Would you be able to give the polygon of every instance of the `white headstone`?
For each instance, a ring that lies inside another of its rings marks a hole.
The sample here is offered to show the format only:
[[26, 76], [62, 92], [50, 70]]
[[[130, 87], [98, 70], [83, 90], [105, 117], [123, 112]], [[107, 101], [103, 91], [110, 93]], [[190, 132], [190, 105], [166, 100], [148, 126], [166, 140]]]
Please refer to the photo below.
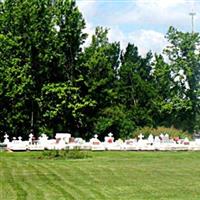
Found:
[[16, 143], [17, 142], [16, 137], [13, 137], [12, 143]]
[[93, 145], [100, 145], [101, 143], [98, 138], [98, 135], [96, 133], [92, 139], [90, 139], [90, 143]]
[[4, 136], [5, 140], [4, 138], [4, 144], [8, 144], [9, 143], [9, 139], [8, 138], [10, 137], [6, 134]]
[[123, 144], [123, 140], [119, 138], [116, 142], [118, 144]]
[[162, 139], [164, 138], [164, 134], [162, 132], [160, 135], [161, 140]]
[[56, 138], [58, 140], [63, 140], [66, 142], [64, 143], [69, 143], [71, 136], [71, 134], [69, 133], [56, 133], [55, 139]]
[[110, 132], [108, 135], [108, 137], [107, 135], [104, 139], [105, 142], [110, 144], [114, 142], [114, 137], [111, 137], [114, 135]]
[[95, 133], [94, 138], [97, 139], [98, 137], [97, 133], [96, 135]]
[[159, 136], [155, 136], [155, 138], [154, 142], [158, 144], [159, 142], [160, 144], [160, 140]]
[[165, 138], [169, 140], [169, 136], [166, 132], [165, 137]]
[[107, 135], [110, 137], [114, 136], [113, 135], [111, 132]]
[[152, 134], [150, 134], [148, 138], [148, 143], [153, 144], [154, 140], [154, 138]]
[[138, 136], [139, 140], [143, 140], [144, 136], [142, 133]]
[[188, 138], [186, 137], [183, 142], [185, 146], [186, 145], [190, 145], [188, 144], [190, 143]]
[[31, 133], [29, 135], [29, 144], [32, 144], [32, 140], [34, 135]]
[[18, 138], [19, 143], [20, 142], [22, 142], [22, 137], [20, 135]]
[[74, 140], [76, 144], [84, 144], [85, 142], [86, 141], [81, 138], [75, 138], [75, 140]]

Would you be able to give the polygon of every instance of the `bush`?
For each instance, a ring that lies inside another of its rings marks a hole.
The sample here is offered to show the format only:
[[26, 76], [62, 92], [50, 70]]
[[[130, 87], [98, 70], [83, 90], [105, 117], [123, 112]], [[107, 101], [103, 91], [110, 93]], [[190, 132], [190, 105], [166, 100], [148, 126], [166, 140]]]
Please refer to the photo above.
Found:
[[91, 155], [89, 155], [89, 152], [83, 151], [79, 150], [81, 149], [75, 149], [71, 150], [65, 149], [67, 150], [49, 150], [43, 151], [42, 155], [38, 158], [41, 159], [46, 159], [44, 158], [53, 159], [82, 159], [91, 157]]
[[7, 145], [3, 143], [0, 143], [0, 152], [3, 151], [5, 151], [7, 149]]
[[8, 146], [6, 144], [2, 143], [0, 143], [0, 148], [6, 148]]
[[192, 134], [191, 136], [188, 132], [185, 132], [181, 130], [171, 127], [172, 128], [162, 127], [153, 128], [149, 127], [142, 127], [144, 128], [140, 128], [135, 131], [134, 130], [133, 137], [137, 137], [138, 135], [142, 133], [146, 139], [150, 134], [151, 134], [155, 136], [159, 136], [161, 134], [168, 134], [169, 136], [169, 137], [173, 138], [177, 137], [182, 138], [188, 137], [190, 139], [192, 138]]
[[110, 107], [104, 109], [101, 111], [101, 115], [97, 118], [97, 121], [95, 125], [94, 132], [95, 133], [99, 134], [100, 133], [105, 136], [106, 135], [110, 132], [112, 132], [113, 133], [115, 138], [124, 138], [122, 139], [129, 137], [134, 130], [135, 130], [136, 126], [134, 122], [131, 118], [131, 113], [126, 110], [124, 106], [120, 105], [116, 106]]

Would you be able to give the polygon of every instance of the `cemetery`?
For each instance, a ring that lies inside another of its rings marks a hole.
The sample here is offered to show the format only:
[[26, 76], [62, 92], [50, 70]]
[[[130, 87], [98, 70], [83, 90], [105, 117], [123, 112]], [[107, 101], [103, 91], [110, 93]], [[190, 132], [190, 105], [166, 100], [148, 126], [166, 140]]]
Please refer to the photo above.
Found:
[[15, 138], [15, 137], [11, 140], [9, 140], [9, 135], [5, 134], [3, 143], [5, 149], [12, 151], [31, 151], [54, 150], [59, 150], [70, 149], [68, 150], [77, 149], [83, 150], [102, 151], [106, 150], [111, 151], [200, 151], [200, 139], [197, 134], [193, 140], [189, 140], [186, 136], [184, 139], [177, 138], [170, 138], [166, 132], [165, 134], [161, 133], [160, 136], [155, 136], [155, 137], [151, 134], [146, 138], [143, 137], [145, 136], [141, 133], [138, 137], [131, 139], [124, 140], [120, 139], [115, 140], [112, 133], [110, 133], [105, 137], [103, 142], [98, 139], [98, 135], [96, 134], [88, 141], [83, 140], [85, 139], [80, 138], [76, 138], [72, 137], [70, 133], [56, 133], [55, 139], [48, 139], [47, 135], [43, 134], [36, 140], [32, 132], [29, 136], [29, 140], [25, 141], [22, 140], [22, 137]]
[[1, 171], [0, 184], [0, 199], [11, 200], [53, 200], [57, 199], [70, 200], [85, 200], [89, 199], [94, 200], [125, 200], [129, 199], [134, 200], [164, 199], [181, 200], [199, 200], [200, 194], [200, 171], [198, 166], [200, 165], [200, 140], [199, 133], [195, 133], [193, 139], [185, 137], [181, 139], [177, 137], [173, 138], [166, 133], [161, 133], [159, 136], [140, 134], [134, 138], [123, 140], [119, 138], [115, 139], [114, 134], [110, 133], [101, 141], [96, 133], [88, 142], [79, 137], [75, 138], [69, 133], [56, 133], [54, 139], [49, 138], [45, 133], [37, 138], [31, 133], [28, 140], [23, 140], [22, 137], [15, 138], [10, 138], [8, 134], [4, 134], [4, 140], [1, 144], [0, 159], [0, 167]]
[[200, 0], [150, 0], [43, 0], [0, 0], [0, 200], [200, 200], [200, 29], [199, 22]]

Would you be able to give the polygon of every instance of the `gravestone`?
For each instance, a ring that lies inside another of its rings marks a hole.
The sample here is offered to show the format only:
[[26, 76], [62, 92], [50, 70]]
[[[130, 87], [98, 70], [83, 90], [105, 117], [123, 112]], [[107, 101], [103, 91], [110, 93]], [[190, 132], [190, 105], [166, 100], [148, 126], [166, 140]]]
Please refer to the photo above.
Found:
[[12, 143], [14, 144], [17, 143], [16, 137], [13, 137]]
[[165, 143], [170, 143], [169, 136], [167, 133], [166, 134], [162, 136], [162, 142]]
[[74, 142], [77, 144], [81, 144], [79, 145], [86, 143], [84, 142], [86, 141], [81, 138], [75, 138]]
[[114, 142], [114, 138], [112, 133], [111, 132], [108, 134], [109, 135], [105, 137], [104, 140], [106, 143], [112, 144]]
[[159, 137], [161, 142], [165, 141], [164, 140], [164, 134], [162, 132]]
[[48, 136], [47, 135], [43, 133], [39, 138], [38, 143], [38, 144], [45, 149], [48, 149], [50, 145], [50, 141], [48, 140]]
[[161, 140], [160, 140], [159, 136], [155, 136], [155, 138], [154, 143], [159, 144], [160, 144]]
[[137, 137], [139, 138], [138, 143], [140, 145], [144, 145], [144, 139], [143, 141], [144, 135], [142, 133]]
[[166, 141], [169, 141], [169, 136], [166, 132], [165, 137]]
[[90, 139], [90, 143], [93, 145], [100, 145], [101, 142], [100, 141], [98, 138], [98, 135], [96, 133], [92, 139]]
[[186, 137], [183, 141], [184, 146], [185, 145], [189, 145], [190, 143], [189, 139]]
[[148, 140], [143, 139], [144, 137], [143, 133], [142, 135], [141, 133], [138, 137], [139, 139], [137, 143], [137, 150], [145, 150], [146, 149], [148, 144]]
[[123, 144], [124, 143], [122, 139], [118, 138], [120, 139], [116, 140], [116, 143], [119, 144]]
[[96, 134], [95, 133], [94, 138], [90, 139], [91, 149], [93, 151], [101, 151], [105, 150], [105, 148], [102, 144], [98, 138], [98, 135]]
[[8, 140], [9, 137], [6, 133], [4, 136], [4, 142], [3, 143], [8, 145], [9, 143], [9, 138]]
[[33, 142], [34, 135], [31, 133], [29, 135], [29, 144], [32, 144]]
[[198, 133], [195, 129], [194, 131], [193, 136], [194, 141], [196, 139], [200, 139], [200, 130]]
[[20, 135], [18, 138], [18, 142], [21, 143], [22, 141], [22, 137]]
[[69, 143], [71, 136], [71, 134], [69, 133], [56, 133], [55, 137], [57, 141], [62, 141], [63, 142], [64, 140], [65, 143]]
[[142, 133], [138, 136], [139, 140], [143, 140], [144, 136]]
[[46, 144], [48, 140], [48, 136], [47, 135], [43, 133], [39, 138], [39, 143], [42, 144]]
[[150, 134], [148, 138], [148, 144], [153, 145], [154, 142], [154, 138], [152, 134]]

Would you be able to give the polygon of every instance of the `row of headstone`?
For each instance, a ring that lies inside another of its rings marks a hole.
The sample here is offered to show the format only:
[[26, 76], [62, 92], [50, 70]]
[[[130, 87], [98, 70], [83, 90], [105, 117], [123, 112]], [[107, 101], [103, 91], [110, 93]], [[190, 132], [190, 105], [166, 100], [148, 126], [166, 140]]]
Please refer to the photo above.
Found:
[[[81, 138], [75, 138], [71, 137], [71, 134], [67, 133], [57, 133], [54, 139], [48, 139], [48, 135], [42, 134], [37, 141], [32, 133], [29, 136], [28, 141], [22, 141], [22, 137], [14, 138], [10, 142], [7, 133], [4, 137], [4, 143], [12, 150], [33, 150], [56, 149], [63, 149], [67, 148], [71, 149], [76, 148], [90, 150], [171, 150], [183, 148], [181, 149], [186, 150], [200, 150], [200, 141], [196, 140], [191, 142], [187, 137], [183, 140], [179, 139], [179, 138], [175, 140], [170, 138], [168, 134], [160, 134], [160, 136], [154, 136], [150, 134], [147, 139], [144, 139], [144, 135], [141, 134], [136, 138], [123, 141], [122, 139], [115, 140], [113, 134], [109, 133], [104, 139], [104, 143], [100, 141], [97, 134], [87, 142]], [[187, 148], [184, 146], [188, 146]]]

